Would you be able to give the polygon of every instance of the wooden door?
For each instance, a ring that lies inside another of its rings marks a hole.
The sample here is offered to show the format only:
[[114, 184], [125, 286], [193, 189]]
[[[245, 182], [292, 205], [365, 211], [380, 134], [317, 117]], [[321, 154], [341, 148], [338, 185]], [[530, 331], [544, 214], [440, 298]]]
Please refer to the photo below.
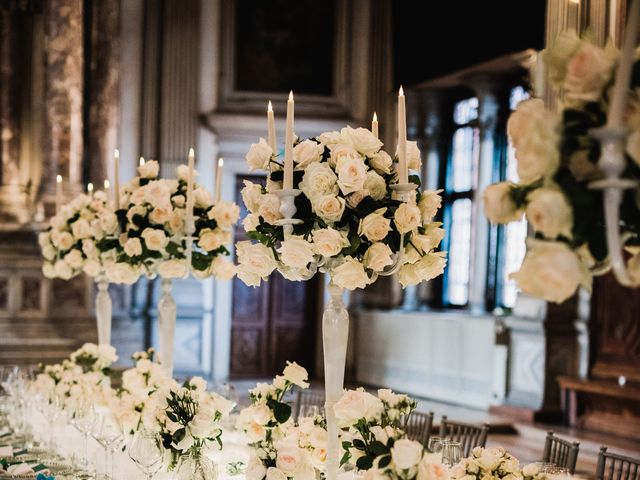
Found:
[[[271, 377], [281, 372], [288, 360], [298, 362], [311, 372], [314, 361], [317, 294], [317, 279], [307, 282], [292, 282], [285, 280], [279, 273], [274, 272], [267, 282], [256, 288], [247, 286], [236, 277], [233, 281], [233, 298], [230, 373], [231, 377]], [[264, 176], [237, 176], [236, 183], [236, 201], [241, 207], [241, 219], [247, 214], [240, 193], [245, 179], [264, 184]], [[238, 224], [235, 233], [236, 242], [247, 239], [244, 229]]]

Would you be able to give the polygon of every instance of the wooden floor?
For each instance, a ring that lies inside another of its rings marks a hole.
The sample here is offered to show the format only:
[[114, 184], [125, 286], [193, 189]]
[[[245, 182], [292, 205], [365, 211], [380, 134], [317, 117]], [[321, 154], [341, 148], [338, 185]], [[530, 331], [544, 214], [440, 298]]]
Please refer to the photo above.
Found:
[[[608, 446], [610, 451], [636, 458], [640, 458], [640, 431], [635, 441], [604, 434], [572, 429], [558, 425], [526, 424], [505, 416], [493, 415], [487, 411], [468, 408], [454, 405], [419, 399], [417, 411], [433, 411], [435, 415], [433, 424], [438, 425], [442, 415], [446, 415], [449, 419], [475, 423], [488, 423], [494, 426], [494, 431], [489, 433], [487, 446], [501, 446], [505, 448], [524, 464], [541, 460], [547, 432], [551, 430], [564, 438], [580, 442], [580, 448], [576, 473], [577, 477], [591, 478], [595, 477], [595, 472], [599, 450], [601, 446]], [[246, 391], [255, 385], [255, 380], [233, 382], [244, 404], [247, 400]], [[322, 388], [322, 385], [313, 385], [312, 388]]]

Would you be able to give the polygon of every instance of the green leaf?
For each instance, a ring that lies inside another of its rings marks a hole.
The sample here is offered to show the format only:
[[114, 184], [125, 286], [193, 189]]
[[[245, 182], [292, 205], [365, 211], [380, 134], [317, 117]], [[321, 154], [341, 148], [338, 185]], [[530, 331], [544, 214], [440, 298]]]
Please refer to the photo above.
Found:
[[382, 469], [387, 467], [390, 464], [391, 460], [391, 455], [386, 455], [382, 457], [381, 457], [379, 461], [378, 462], [378, 467]]
[[340, 462], [340, 466], [341, 466], [348, 462], [351, 457], [351, 455], [347, 450], [342, 457]]
[[416, 184], [418, 189], [421, 187], [421, 181], [419, 176], [414, 174], [410, 175], [409, 175], [408, 179], [409, 183], [411, 183]]
[[185, 428], [184, 427], [175, 431], [172, 437], [173, 437], [173, 441], [174, 443], [178, 443], [184, 439], [186, 434]]
[[381, 442], [376, 440], [372, 442], [370, 446], [370, 450], [374, 455], [378, 456], [383, 455], [389, 453], [389, 449]]
[[356, 467], [361, 470], [369, 470], [373, 465], [373, 457], [369, 456], [361, 456], [356, 462]]
[[194, 251], [192, 254], [192, 264], [193, 268], [199, 271], [204, 271], [208, 268], [210, 264], [210, 260], [209, 256], [199, 252]]
[[366, 446], [364, 442], [360, 439], [354, 439], [353, 441], [353, 445], [356, 449], [361, 450], [365, 450], [366, 448]]
[[275, 419], [281, 424], [287, 422], [291, 416], [291, 406], [287, 404], [271, 399], [266, 403], [272, 410], [274, 414]]

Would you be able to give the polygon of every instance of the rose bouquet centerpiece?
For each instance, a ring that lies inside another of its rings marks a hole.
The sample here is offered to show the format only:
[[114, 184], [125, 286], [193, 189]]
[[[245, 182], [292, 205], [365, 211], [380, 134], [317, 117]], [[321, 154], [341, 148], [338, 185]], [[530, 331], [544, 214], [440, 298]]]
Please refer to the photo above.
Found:
[[324, 420], [320, 418], [300, 418], [297, 426], [291, 416], [291, 407], [286, 398], [296, 386], [304, 389], [308, 388], [308, 375], [305, 369], [295, 363], [288, 363], [282, 374], [277, 376], [271, 384], [259, 383], [249, 392], [251, 405], [240, 411], [236, 427], [245, 433], [252, 450], [246, 476], [248, 480], [280, 479], [285, 480], [289, 479], [314, 480], [322, 475], [327, 449], [327, 434]]
[[222, 449], [222, 431], [220, 421], [234, 409], [234, 403], [215, 393], [206, 391], [206, 381], [199, 377], [193, 377], [181, 387], [174, 384], [159, 389], [154, 395], [158, 400], [157, 419], [164, 448], [171, 453], [170, 470], [177, 467], [176, 478], [185, 479], [212, 480], [215, 476], [215, 466], [204, 454], [204, 448], [215, 443]]
[[472, 455], [451, 468], [450, 475], [452, 480], [479, 480], [485, 478], [493, 478], [503, 480], [522, 480], [523, 476], [518, 459], [513, 456], [501, 447], [490, 448], [476, 447], [472, 450]]
[[[580, 286], [591, 287], [592, 276], [605, 272], [609, 265], [603, 196], [603, 191], [593, 187], [606, 176], [598, 162], [602, 152], [600, 141], [594, 130], [604, 126], [610, 113], [614, 81], [619, 52], [612, 47], [600, 48], [573, 33], [563, 33], [543, 55], [552, 84], [562, 92], [559, 113], [546, 109], [542, 100], [534, 98], [521, 102], [508, 121], [508, 133], [513, 144], [517, 161], [518, 183], [503, 182], [490, 186], [484, 193], [485, 212], [492, 223], [502, 224], [521, 219], [524, 213], [536, 236], [528, 240], [528, 251], [519, 271], [511, 275], [524, 292], [549, 301], [561, 302], [573, 295]], [[627, 265], [631, 281], [640, 284], [640, 207], [638, 201], [638, 181], [640, 177], [640, 77], [637, 73], [640, 65], [636, 58], [624, 123], [630, 134], [627, 138], [621, 177], [623, 181], [634, 187], [624, 190], [620, 207], [619, 231], [631, 255]]]

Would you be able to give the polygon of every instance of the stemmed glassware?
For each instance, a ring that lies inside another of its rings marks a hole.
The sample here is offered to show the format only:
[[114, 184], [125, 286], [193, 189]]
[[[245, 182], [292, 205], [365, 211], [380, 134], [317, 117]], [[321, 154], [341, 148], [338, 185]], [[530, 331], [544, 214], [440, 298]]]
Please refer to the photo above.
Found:
[[443, 447], [443, 443], [445, 439], [439, 436], [430, 436], [428, 442], [427, 448], [430, 453], [437, 454], [442, 454]]
[[460, 442], [447, 440], [442, 442], [442, 462], [444, 465], [451, 466], [455, 465], [461, 461], [462, 457], [462, 445]]
[[163, 461], [163, 450], [159, 436], [155, 433], [142, 429], [135, 434], [133, 440], [128, 449], [129, 456], [146, 476], [148, 480], [151, 480], [152, 476], [161, 469]]
[[94, 438], [103, 448], [105, 452], [104, 477], [108, 480], [113, 480], [114, 476], [114, 455], [124, 440], [120, 427], [114, 423], [108, 415], [102, 415], [96, 422], [92, 434]]
[[83, 435], [83, 447], [82, 457], [80, 463], [83, 473], [79, 474], [77, 478], [84, 479], [94, 479], [95, 477], [91, 474], [88, 456], [88, 448], [89, 440], [96, 418], [95, 412], [87, 400], [78, 404], [71, 420], [72, 425]]

